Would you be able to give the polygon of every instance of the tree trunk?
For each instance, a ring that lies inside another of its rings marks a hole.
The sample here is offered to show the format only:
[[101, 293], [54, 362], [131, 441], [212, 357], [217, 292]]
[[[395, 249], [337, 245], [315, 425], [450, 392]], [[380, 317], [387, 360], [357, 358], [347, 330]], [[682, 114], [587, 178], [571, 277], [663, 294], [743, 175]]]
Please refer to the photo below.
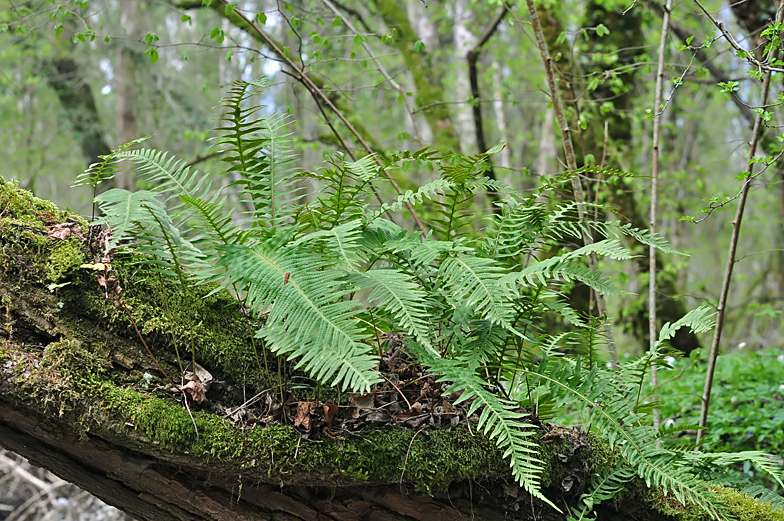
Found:
[[[79, 236], [90, 234], [77, 218], [0, 178], [0, 288], [0, 445], [72, 482], [141, 521], [196, 520], [439, 520], [562, 519], [566, 517], [516, 486], [501, 453], [490, 440], [465, 424], [413, 429], [387, 424], [355, 432], [320, 427], [311, 431], [296, 428], [268, 402], [242, 407], [250, 395], [267, 396], [271, 390], [256, 363], [247, 322], [230, 293], [189, 290], [184, 296], [175, 285], [160, 283], [153, 272], [143, 273], [115, 257], [111, 273], [123, 287], [123, 305], [111, 305], [95, 276], [106, 278], [108, 273], [82, 265], [94, 258]], [[572, 429], [542, 424], [539, 455], [545, 469], [541, 479], [544, 492], [556, 505], [575, 505], [595, 472], [614, 463], [614, 455], [600, 439]], [[660, 512], [680, 512], [701, 520], [690, 509], [675, 509], [635, 480], [621, 498], [603, 503], [597, 511], [600, 519], [673, 520]], [[206, 403], [183, 402], [184, 393], [173, 388], [161, 371], [179, 382], [174, 338], [182, 349], [194, 349], [198, 362], [215, 376]], [[320, 397], [341, 400], [336, 391], [319, 388]], [[305, 403], [289, 394], [288, 404]], [[270, 358], [271, 375], [277, 360]]]
[[[135, 48], [140, 38], [140, 27], [142, 19], [141, 7], [141, 0], [125, 0], [120, 3], [120, 24], [125, 32], [124, 39], [120, 40], [116, 52], [114, 67], [115, 80], [114, 85], [114, 93], [116, 118], [116, 147], [140, 137], [137, 133], [137, 116], [139, 92], [136, 83], [136, 67], [139, 54]], [[116, 183], [119, 188], [131, 190], [136, 186], [132, 171], [123, 168], [116, 176]]]

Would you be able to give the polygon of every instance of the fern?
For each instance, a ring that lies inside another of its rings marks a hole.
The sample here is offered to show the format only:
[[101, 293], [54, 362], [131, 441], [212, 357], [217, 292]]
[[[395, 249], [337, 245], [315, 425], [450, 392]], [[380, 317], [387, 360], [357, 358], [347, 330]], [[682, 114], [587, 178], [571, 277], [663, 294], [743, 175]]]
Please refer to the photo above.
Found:
[[225, 253], [216, 266], [226, 268], [226, 281], [247, 290], [247, 304], [258, 313], [271, 308], [265, 326], [258, 333], [275, 352], [298, 360], [296, 367], [301, 367], [319, 381], [330, 381], [344, 389], [366, 392], [382, 379], [374, 369], [378, 362], [369, 352], [368, 339], [353, 316], [357, 306], [356, 302], [341, 299], [352, 289], [345, 284], [343, 271], [337, 270], [320, 270], [330, 263], [316, 254], [300, 252], [295, 248], [278, 247], [271, 241], [262, 241], [252, 248], [242, 245], [227, 245], [217, 247]]
[[[713, 470], [747, 459], [775, 477], [778, 467], [761, 453], [715, 454], [666, 448], [659, 444], [668, 431], [650, 427], [651, 406], [639, 403], [650, 366], [661, 362], [668, 342], [681, 326], [703, 333], [712, 326], [711, 310], [702, 307], [663, 327], [653, 351], [610, 372], [602, 363], [602, 319], [581, 315], [559, 291], [577, 281], [605, 294], [624, 294], [608, 277], [586, 266], [585, 258], [595, 254], [626, 262], [633, 254], [619, 242], [623, 236], [674, 254], [663, 238], [621, 223], [580, 220], [575, 203], [553, 204], [551, 196], [572, 173], [544, 181], [536, 193], [525, 196], [502, 183], [484, 177], [488, 156], [501, 150], [502, 144], [481, 155], [443, 157], [428, 148], [379, 158], [387, 169], [425, 166], [438, 171], [441, 178], [379, 206], [372, 202], [382, 170], [371, 154], [351, 163], [338, 153], [313, 172], [297, 173], [286, 116], [263, 112], [251, 102], [268, 84], [236, 81], [222, 101], [216, 144], [223, 152], [228, 184], [193, 169], [167, 152], [121, 147], [78, 179], [94, 186], [112, 176], [118, 160], [129, 160], [149, 190], [132, 193], [115, 188], [96, 198], [114, 235], [109, 247], [134, 249], [153, 272], [183, 285], [213, 282], [230, 289], [261, 323], [255, 333], [274, 354], [286, 358], [317, 381], [355, 392], [369, 392], [382, 381], [373, 347], [383, 334], [396, 332], [417, 362], [461, 397], [482, 432], [494, 440], [509, 462], [514, 479], [532, 495], [552, 505], [539, 491], [542, 467], [530, 417], [566, 407], [578, 409], [621, 456], [617, 466], [593, 477], [592, 487], [569, 513], [575, 519], [585, 519], [599, 502], [612, 498], [635, 476], [682, 501], [697, 504], [714, 519], [724, 519], [723, 509], [705, 476]], [[410, 233], [387, 217], [410, 204], [421, 205], [435, 227], [430, 233]], [[484, 190], [498, 193], [497, 212], [487, 217], [488, 227], [477, 232], [473, 199]], [[310, 178], [322, 186], [316, 198], [300, 205], [301, 187]], [[583, 247], [564, 248], [589, 233], [603, 239]], [[234, 219], [238, 193], [248, 225], [242, 228]], [[585, 167], [582, 171], [607, 176], [628, 176], [622, 171]], [[543, 325], [555, 319], [565, 330], [553, 332]]]
[[560, 511], [554, 504], [541, 493], [539, 483], [542, 470], [542, 463], [538, 458], [537, 444], [528, 438], [536, 432], [533, 425], [522, 422], [524, 415], [515, 411], [515, 404], [500, 398], [493, 392], [487, 390], [483, 381], [477, 377], [475, 372], [463, 366], [459, 361], [433, 357], [424, 351], [421, 356], [424, 363], [437, 373], [445, 375], [440, 381], [448, 381], [453, 383], [444, 393], [463, 392], [456, 403], [472, 400], [468, 409], [468, 416], [480, 410], [478, 428], [495, 440], [499, 448], [504, 451], [504, 457], [509, 459], [511, 469], [516, 481], [522, 485], [526, 491]]
[[238, 179], [232, 184], [240, 187], [248, 205], [254, 209], [250, 218], [254, 225], [263, 227], [270, 226], [274, 228], [283, 224], [296, 213], [300, 190], [297, 186], [297, 176], [294, 167], [296, 159], [291, 147], [290, 135], [287, 131], [288, 121], [286, 116], [273, 112], [256, 117], [260, 107], [251, 104], [252, 97], [269, 87], [266, 81], [247, 82], [235, 81], [220, 105], [225, 111], [220, 120], [224, 124], [214, 129], [218, 132], [217, 147], [228, 147], [228, 152], [221, 160], [230, 165], [225, 174], [232, 178], [236, 175]]
[[475, 306], [478, 313], [492, 322], [511, 328], [511, 323], [513, 312], [511, 296], [511, 292], [501, 284], [505, 271], [490, 259], [466, 254], [448, 255], [439, 268], [439, 277], [453, 305], [461, 304], [467, 306]]

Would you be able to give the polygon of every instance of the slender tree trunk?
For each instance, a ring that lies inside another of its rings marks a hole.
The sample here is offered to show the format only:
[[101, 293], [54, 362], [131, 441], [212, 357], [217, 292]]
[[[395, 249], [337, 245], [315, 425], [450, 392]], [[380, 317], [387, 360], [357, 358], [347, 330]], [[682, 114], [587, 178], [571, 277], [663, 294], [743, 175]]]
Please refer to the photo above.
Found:
[[[120, 26], [124, 32], [124, 39], [120, 40], [115, 54], [114, 71], [115, 80], [114, 87], [116, 122], [116, 147], [140, 137], [137, 130], [137, 114], [139, 103], [139, 92], [136, 82], [136, 67], [139, 54], [137, 50], [138, 42], [141, 36], [140, 31], [142, 20], [142, 0], [121, 0], [120, 5]], [[116, 175], [116, 183], [119, 188], [131, 190], [135, 187], [133, 172], [128, 169], [123, 169]]]
[[[493, 73], [493, 101], [492, 105], [494, 113], [498, 136], [499, 141], [509, 142], [508, 129], [506, 119], [506, 114], [503, 97], [504, 95], [501, 65], [497, 60], [494, 60], [492, 65]], [[511, 168], [511, 148], [508, 146], [501, 151], [498, 164], [503, 170], [504, 175], [499, 177], [509, 183], [515, 182], [510, 177], [509, 169]]]
[[[762, 134], [764, 124], [762, 115], [758, 115], [752, 133], [748, 158], [748, 169], [744, 179], [733, 224], [732, 233], [729, 246], [727, 263], [725, 268], [717, 310], [716, 323], [709, 356], [705, 383], [703, 392], [699, 425], [706, 428], [715, 367], [719, 352], [719, 347], [724, 326], [724, 321], [734, 265], [736, 261], [736, 252], [746, 203], [752, 180], [754, 164], [751, 160], [755, 157]], [[768, 70], [764, 76], [760, 105], [764, 107], [767, 105], [772, 73]], [[781, 23], [784, 19], [784, 0], [782, 0], [776, 14], [776, 23]], [[704, 434], [704, 430], [698, 430], [697, 437], [698, 444]], [[773, 51], [771, 57], [775, 60], [778, 56], [778, 51]]]
[[[529, 15], [536, 42], [544, 65], [554, 112], [560, 129], [566, 162], [569, 170], [577, 170], [577, 164], [571, 134], [571, 129], [566, 119], [563, 105], [553, 72], [552, 59], [549, 54], [534, 0], [527, 0]], [[577, 174], [572, 174], [572, 187], [579, 214], [580, 221], [586, 220], [585, 197], [581, 182]], [[611, 365], [617, 367], [619, 360], [616, 346], [614, 342], [611, 325], [607, 321], [606, 330]], [[603, 294], [597, 292], [596, 297], [597, 308], [600, 316], [607, 316], [606, 300]], [[598, 269], [598, 262], [595, 254], [590, 254], [589, 259], [590, 268], [594, 271]], [[583, 243], [588, 245], [593, 243], [593, 238], [587, 233], [583, 231]]]
[[468, 57], [468, 53], [473, 50], [478, 41], [478, 37], [472, 32], [471, 27], [477, 25], [471, 9], [469, 0], [455, 0], [454, 7], [453, 37], [457, 61], [455, 69], [455, 97], [458, 103], [454, 108], [455, 124], [460, 140], [461, 151], [465, 154], [472, 154], [477, 152], [477, 130], [475, 126], [474, 117], [472, 106], [468, 101], [472, 99], [472, 91], [468, 68], [465, 64]]
[[[672, 0], [667, 0], [663, 17], [661, 34], [659, 46], [654, 105], [654, 117], [652, 145], [652, 175], [650, 213], [650, 231], [652, 235], [656, 233], [656, 225], [658, 217], [658, 202], [659, 162], [659, 146], [661, 131], [662, 101], [665, 55], [669, 26], [670, 12], [672, 8]], [[655, 246], [649, 246], [649, 350], [654, 351], [657, 340], [656, 303], [656, 276], [657, 262]], [[651, 382], [655, 393], [658, 386], [658, 376], [657, 367], [654, 362], [651, 367]], [[655, 407], [653, 417], [654, 428], [659, 428], [660, 422], [660, 410]], [[654, 401], [658, 401], [655, 394]]]

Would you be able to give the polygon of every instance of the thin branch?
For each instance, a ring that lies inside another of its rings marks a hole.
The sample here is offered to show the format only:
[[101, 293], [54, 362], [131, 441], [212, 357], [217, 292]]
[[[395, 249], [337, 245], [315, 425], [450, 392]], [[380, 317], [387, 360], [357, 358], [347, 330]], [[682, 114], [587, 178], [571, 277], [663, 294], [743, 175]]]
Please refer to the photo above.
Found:
[[[365, 40], [361, 38], [361, 44], [376, 66], [378, 70], [387, 81], [391, 87], [398, 91], [401, 97], [405, 109], [411, 120], [416, 140], [420, 147], [424, 147], [424, 143], [412, 109], [409, 104], [407, 93], [404, 88], [393, 79], [374, 54]], [[350, 21], [342, 15], [338, 9], [328, 0], [321, 0], [348, 28], [354, 35], [358, 35], [359, 33]]]
[[[707, 418], [710, 402], [710, 398], [719, 346], [723, 329], [725, 313], [734, 264], [737, 262], [735, 256], [746, 202], [751, 182], [744, 183], [735, 217], [729, 247], [728, 258], [721, 289], [717, 312], [716, 323], [709, 357], [705, 383], [703, 392], [699, 425], [703, 427], [707, 427]], [[763, 125], [762, 115], [758, 115], [753, 129], [748, 158], [748, 168], [746, 176], [747, 181], [753, 176], [754, 160], [757, 147], [762, 135]], [[768, 68], [764, 75], [761, 103], [766, 104], [769, 93], [772, 73]], [[776, 16], [775, 23], [780, 24], [784, 18], [784, 0], [780, 0]], [[699, 430], [697, 435], [698, 444], [703, 436], [703, 430]], [[775, 60], [778, 56], [778, 49], [769, 56]], [[694, 0], [700, 5], [698, 0]]]
[[[704, 49], [697, 47], [694, 51], [696, 57], [710, 73], [717, 83], [722, 82], [726, 83], [732, 80], [727, 73], [713, 63], [713, 59], [708, 56]], [[736, 93], [732, 93], [732, 100], [740, 110], [741, 114], [749, 124], [753, 124], [755, 120], [755, 114], [750, 108], [739, 99]], [[671, 20], [670, 23], [670, 28], [675, 35], [686, 44], [691, 36], [688, 30]], [[658, 2], [651, 0], [646, 0], [646, 5], [660, 16], [664, 16], [664, 10]]]
[[225, 151], [218, 151], [203, 155], [198, 156], [194, 159], [186, 164], [183, 168], [188, 168], [200, 163], [221, 155], [225, 153]]

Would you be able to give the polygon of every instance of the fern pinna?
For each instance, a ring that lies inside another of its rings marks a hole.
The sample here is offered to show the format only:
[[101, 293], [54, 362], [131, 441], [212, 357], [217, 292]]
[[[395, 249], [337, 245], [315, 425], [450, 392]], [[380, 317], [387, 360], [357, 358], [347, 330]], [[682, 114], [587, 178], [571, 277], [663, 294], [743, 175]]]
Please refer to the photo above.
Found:
[[[621, 241], [624, 237], [674, 253], [660, 237], [618, 222], [580, 220], [574, 203], [556, 203], [551, 194], [571, 178], [570, 171], [543, 184], [536, 193], [525, 195], [483, 175], [489, 157], [504, 146], [469, 157], [442, 157], [429, 148], [382, 157], [383, 168], [370, 155], [353, 162], [335, 153], [314, 173], [299, 173], [285, 116], [264, 112], [252, 102], [267, 83], [237, 81], [223, 100], [214, 144], [223, 154], [224, 170], [216, 175], [198, 172], [164, 152], [122, 147], [82, 177], [82, 183], [97, 186], [118, 160], [130, 160], [148, 190], [132, 193], [114, 188], [96, 198], [116, 243], [140, 251], [157, 272], [185, 284], [215, 283], [232, 291], [256, 317], [266, 317], [255, 334], [273, 354], [286, 358], [317, 381], [355, 392], [367, 392], [384, 379], [377, 369], [379, 337], [392, 334], [401, 339], [413, 359], [450, 385], [447, 393], [458, 393], [481, 431], [497, 441], [517, 482], [533, 495], [552, 505], [539, 488], [542, 468], [535, 439], [537, 427], [523, 419], [557, 407], [581, 409], [620, 455], [618, 466], [593, 479], [593, 488], [568, 515], [584, 519], [599, 501], [612, 497], [634, 476], [678, 499], [700, 505], [713, 519], [724, 519], [724, 511], [694, 461], [708, 467], [728, 459], [698, 451], [683, 453], [660, 447], [662, 433], [650, 427], [650, 409], [640, 400], [645, 376], [650, 364], [661, 363], [667, 341], [679, 326], [701, 331], [711, 322], [704, 307], [663, 329], [657, 349], [612, 371], [603, 366], [601, 317], [587, 317], [570, 306], [565, 294], [576, 281], [606, 295], [623, 293], [608, 277], [586, 266], [590, 253], [622, 261], [632, 256]], [[378, 206], [370, 203], [385, 191], [383, 169], [423, 167], [440, 174], [438, 179]], [[419, 206], [434, 230], [426, 234], [406, 230], [396, 222], [407, 203]], [[496, 211], [485, 217], [472, 203], [478, 194], [494, 191]], [[580, 241], [586, 232], [605, 238], [585, 247], [562, 247]], [[557, 317], [564, 330], [556, 335], [541, 327], [548, 317]], [[736, 455], [776, 473], [761, 454]], [[321, 186], [315, 197], [303, 197], [306, 181]]]

